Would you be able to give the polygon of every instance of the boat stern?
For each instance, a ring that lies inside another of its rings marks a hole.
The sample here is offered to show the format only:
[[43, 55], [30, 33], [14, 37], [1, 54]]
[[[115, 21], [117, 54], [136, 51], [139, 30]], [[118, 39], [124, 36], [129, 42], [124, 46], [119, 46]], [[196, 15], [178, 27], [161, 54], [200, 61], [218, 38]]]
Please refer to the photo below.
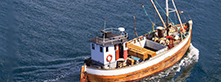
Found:
[[85, 73], [85, 65], [81, 67], [81, 73], [80, 82], [88, 82], [87, 79], [87, 77]]

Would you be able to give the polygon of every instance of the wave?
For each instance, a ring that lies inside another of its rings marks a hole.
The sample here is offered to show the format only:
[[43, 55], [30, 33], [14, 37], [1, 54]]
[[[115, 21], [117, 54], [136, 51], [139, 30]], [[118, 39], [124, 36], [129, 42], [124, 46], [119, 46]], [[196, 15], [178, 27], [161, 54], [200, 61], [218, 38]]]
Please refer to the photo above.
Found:
[[169, 81], [173, 82], [176, 81], [174, 82], [181, 81], [185, 81], [187, 77], [189, 77], [190, 72], [192, 69], [195, 63], [198, 62], [199, 58], [199, 50], [192, 45], [192, 42], [187, 52], [184, 56], [178, 63], [171, 67], [159, 73], [145, 78], [141, 80], [138, 81], [141, 82], [139, 81], [144, 82], [146, 81], [150, 82], [148, 81], [155, 82], [164, 82]]
[[[90, 56], [77, 56], [79, 57], [71, 58], [61, 58], [52, 60], [45, 62], [39, 66], [23, 66], [16, 68], [15, 67], [13, 71], [14, 77], [14, 81], [30, 81], [43, 82], [60, 81], [68, 79], [71, 79], [73, 81], [80, 77], [80, 69], [84, 62], [81, 62], [85, 59], [89, 57]], [[71, 76], [73, 78], [68, 78]]]

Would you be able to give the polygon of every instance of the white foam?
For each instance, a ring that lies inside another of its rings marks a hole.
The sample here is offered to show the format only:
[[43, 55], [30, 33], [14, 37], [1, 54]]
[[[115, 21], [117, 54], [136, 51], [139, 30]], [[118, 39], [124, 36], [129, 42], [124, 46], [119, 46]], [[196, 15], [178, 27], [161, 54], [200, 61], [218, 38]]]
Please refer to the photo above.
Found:
[[[179, 62], [173, 66], [166, 70], [150, 77], [145, 78], [145, 80], [149, 81], [153, 80], [151, 81], [155, 80], [153, 81], [160, 81], [160, 77], [161, 78], [171, 75], [171, 74], [175, 76], [176, 72], [180, 72], [182, 67], [185, 67], [183, 68], [187, 67], [196, 62], [198, 62], [199, 56], [199, 50], [192, 45], [192, 44], [191, 42], [189, 49], [189, 53], [188, 51], [184, 58]], [[174, 79], [173, 79], [170, 81], [174, 81]]]

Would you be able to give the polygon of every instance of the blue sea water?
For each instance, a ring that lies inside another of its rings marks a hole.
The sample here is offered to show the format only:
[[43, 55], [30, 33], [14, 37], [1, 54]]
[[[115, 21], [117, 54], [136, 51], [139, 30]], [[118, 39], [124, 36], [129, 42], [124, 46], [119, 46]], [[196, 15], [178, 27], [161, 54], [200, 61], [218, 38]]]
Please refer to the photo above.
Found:
[[[133, 24], [133, 16], [136, 15], [136, 24], [138, 35], [144, 34], [152, 29], [151, 24], [141, 7], [140, 1], [132, 0], [1, 0], [0, 5], [0, 78], [0, 82], [31, 82], [29, 81], [38, 82], [49, 82], [53, 81], [58, 82], [80, 82], [80, 67], [83, 65], [84, 59], [90, 57], [89, 41], [92, 34], [96, 34], [100, 30], [104, 28], [104, 21], [106, 21], [106, 27], [125, 27], [129, 34], [130, 40], [133, 36], [134, 31]], [[181, 18], [189, 19], [187, 12], [189, 13], [193, 22], [192, 47], [185, 57], [173, 67], [153, 76], [142, 79], [141, 82], [146, 81], [158, 81], [162, 82], [167, 81], [202, 82], [217, 82], [221, 81], [221, 37], [220, 39], [221, 32], [221, 0], [175, 0], [179, 10], [185, 11]], [[146, 0], [141, 0], [143, 3], [151, 19], [155, 22], [160, 22], [159, 18], [156, 15], [150, 2]], [[159, 2], [164, 2], [164, 0], [156, 0]], [[185, 4], [186, 9], [182, 8]], [[174, 19], [175, 23], [179, 21]]]

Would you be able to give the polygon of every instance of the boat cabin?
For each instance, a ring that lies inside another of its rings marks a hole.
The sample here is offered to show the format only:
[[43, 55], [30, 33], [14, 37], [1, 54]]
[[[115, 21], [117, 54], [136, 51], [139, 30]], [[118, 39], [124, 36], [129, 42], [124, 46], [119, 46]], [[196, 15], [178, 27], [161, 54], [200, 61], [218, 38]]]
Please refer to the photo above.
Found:
[[113, 31], [109, 31], [107, 32], [105, 31], [109, 29], [103, 30], [101, 30], [102, 34], [102, 35], [96, 38], [90, 40], [91, 56], [90, 65], [88, 66], [92, 67], [101, 68], [107, 69], [116, 68], [117, 64], [117, 61], [126, 61], [127, 57], [127, 53], [128, 47], [127, 49], [126, 43], [128, 40], [128, 38], [127, 33], [126, 33], [124, 28], [118, 28], [118, 32], [114, 33], [113, 33], [114, 31], [112, 30], [117, 30], [115, 29], [110, 29]]

